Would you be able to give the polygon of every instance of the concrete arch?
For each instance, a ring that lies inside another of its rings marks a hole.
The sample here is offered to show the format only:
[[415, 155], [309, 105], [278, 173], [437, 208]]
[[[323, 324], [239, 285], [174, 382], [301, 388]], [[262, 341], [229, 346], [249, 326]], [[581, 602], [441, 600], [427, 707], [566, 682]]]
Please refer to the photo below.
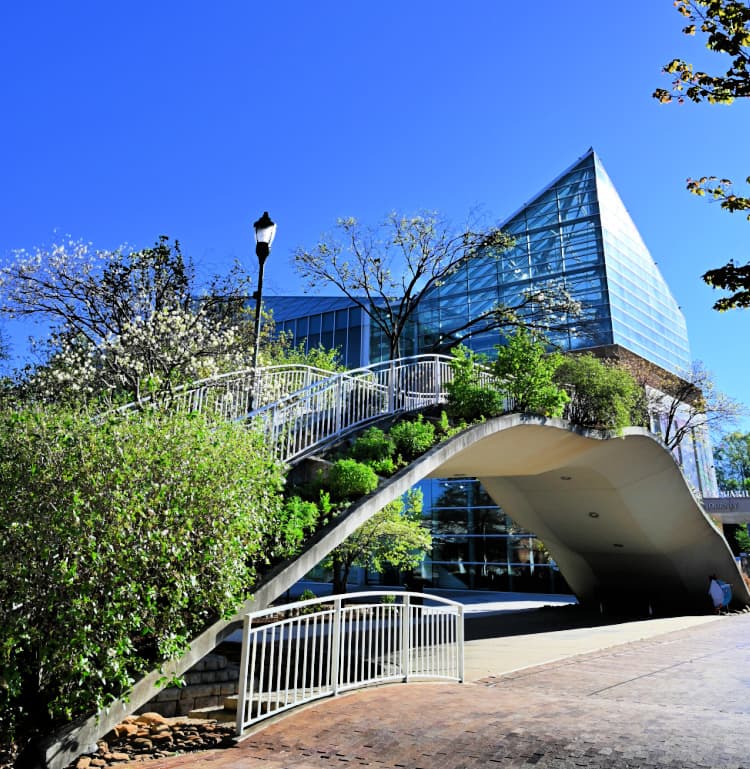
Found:
[[576, 427], [565, 421], [522, 414], [508, 414], [473, 426], [428, 452], [352, 507], [344, 518], [310, 544], [303, 555], [276, 577], [287, 589], [367, 519], [425, 477], [477, 477], [494, 500], [520, 525], [537, 534], [548, 548], [575, 594], [583, 601], [643, 599], [654, 605], [699, 609], [707, 605], [708, 576], [713, 573], [731, 585], [736, 601], [750, 604], [750, 596], [727, 543], [692, 492], [673, 457], [658, 438], [641, 428], [628, 428], [620, 435]]

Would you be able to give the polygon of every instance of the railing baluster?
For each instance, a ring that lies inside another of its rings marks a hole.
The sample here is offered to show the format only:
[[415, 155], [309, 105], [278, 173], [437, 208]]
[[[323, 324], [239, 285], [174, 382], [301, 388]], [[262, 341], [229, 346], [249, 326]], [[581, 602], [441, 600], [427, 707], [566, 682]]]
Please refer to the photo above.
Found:
[[306, 615], [304, 622], [304, 644], [302, 648], [303, 652], [302, 677], [301, 680], [302, 698], [305, 699], [305, 695], [307, 688], [307, 677], [308, 655], [308, 645], [307, 641], [309, 634], [309, 615]]
[[264, 692], [265, 692], [264, 685], [264, 677], [266, 661], [266, 651], [267, 647], [266, 642], [266, 638], [267, 628], [264, 627], [262, 631], [260, 652], [261, 650], [260, 668], [257, 691], [258, 705], [258, 715], [261, 715], [262, 710], [261, 706]]
[[284, 706], [289, 705], [289, 686], [291, 670], [291, 657], [293, 636], [292, 629], [292, 622], [288, 621], [285, 626], [287, 634], [286, 641], [286, 657], [285, 664], [286, 668], [285, 673], [284, 700]]
[[298, 676], [299, 668], [299, 662], [301, 639], [303, 638], [302, 629], [302, 622], [300, 617], [296, 617], [295, 640], [295, 651], [294, 674], [294, 687], [293, 702], [296, 704], [299, 700], [298, 696], [300, 685], [300, 681]]

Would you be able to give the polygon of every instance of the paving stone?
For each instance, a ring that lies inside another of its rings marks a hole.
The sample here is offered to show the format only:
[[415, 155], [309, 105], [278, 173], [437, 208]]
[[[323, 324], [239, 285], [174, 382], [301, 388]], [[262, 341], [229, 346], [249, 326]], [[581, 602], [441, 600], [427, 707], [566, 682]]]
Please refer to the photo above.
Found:
[[750, 769], [750, 615], [744, 614], [673, 633], [462, 685], [425, 683], [372, 688], [317, 703], [270, 724], [229, 749], [161, 759], [149, 764], [149, 769], [301, 769], [329, 766], [371, 766], [380, 769], [476, 769], [480, 767], [554, 769], [592, 768], [597, 769]]

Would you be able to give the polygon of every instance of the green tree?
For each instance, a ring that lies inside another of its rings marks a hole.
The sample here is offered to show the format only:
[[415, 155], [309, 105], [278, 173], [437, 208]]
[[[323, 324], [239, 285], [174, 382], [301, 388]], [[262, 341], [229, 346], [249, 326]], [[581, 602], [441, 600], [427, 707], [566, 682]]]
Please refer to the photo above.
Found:
[[[410, 352], [403, 349], [402, 340], [422, 300], [474, 258], [496, 259], [515, 244], [514, 238], [496, 227], [482, 228], [470, 225], [456, 231], [436, 212], [424, 212], [414, 216], [406, 216], [393, 212], [378, 226], [370, 229], [353, 218], [338, 219], [336, 234], [324, 236], [315, 248], [297, 248], [294, 255], [297, 270], [313, 289], [326, 285], [334, 286], [367, 314], [372, 324], [388, 341], [390, 358]], [[561, 315], [580, 312], [580, 307], [559, 284], [550, 284], [523, 295], [514, 306], [495, 306], [459, 327], [449, 330], [435, 341], [435, 349], [442, 351], [460, 342], [469, 335], [519, 325], [521, 316], [534, 319], [541, 325], [551, 325]]]
[[[664, 72], [673, 76], [672, 90], [656, 89], [653, 96], [662, 103], [692, 101], [697, 103], [705, 101], [711, 104], [731, 104], [735, 99], [750, 97], [750, 6], [743, 0], [676, 0], [675, 7], [688, 22], [682, 31], [692, 37], [698, 30], [706, 36], [706, 46], [709, 50], [728, 56], [730, 60], [729, 69], [722, 74], [712, 74], [702, 71], [695, 71], [693, 65], [681, 59], [674, 59], [664, 67]], [[714, 305], [714, 309], [724, 311], [729, 309], [750, 307], [750, 262], [738, 265], [731, 259], [726, 265], [706, 272], [702, 279], [710, 286], [732, 292], [729, 296], [722, 297]], [[697, 179], [688, 179], [687, 189], [698, 196], [708, 195], [721, 202], [721, 207], [730, 212], [746, 211], [750, 221], [750, 197], [738, 195], [734, 192], [731, 180], [708, 175]], [[746, 180], [750, 185], [750, 176]]]
[[627, 426], [647, 424], [643, 390], [629, 372], [611, 363], [603, 361], [589, 353], [581, 355], [567, 355], [556, 370], [554, 377], [557, 383], [570, 391], [571, 399], [569, 410], [570, 420], [581, 425], [600, 428], [619, 430]]
[[568, 395], [555, 381], [555, 373], [564, 358], [559, 352], [547, 352], [547, 345], [526, 328], [519, 328], [507, 341], [506, 345], [498, 346], [498, 356], [492, 368], [501, 389], [511, 401], [513, 411], [527, 412], [556, 417], [561, 416], [566, 404], [570, 399]]
[[361, 526], [343, 543], [333, 550], [324, 563], [333, 573], [333, 593], [345, 593], [351, 567], [357, 566], [380, 572], [388, 565], [398, 569], [412, 569], [420, 563], [432, 543], [431, 534], [422, 521], [422, 492], [414, 488], [405, 494], [405, 499], [395, 500], [387, 505]]
[[748, 523], [739, 525], [735, 534], [735, 539], [740, 551], [750, 555], [750, 534], [748, 531]]
[[308, 518], [281, 508], [282, 469], [268, 453], [260, 436], [242, 424], [212, 423], [201, 416], [145, 412], [93, 421], [88, 414], [50, 406], [0, 411], [0, 728], [1, 742], [15, 739], [20, 746], [79, 716], [90, 713], [126, 691], [136, 677], [183, 650], [188, 640], [215, 618], [228, 615], [250, 592], [257, 569], [270, 560], [288, 555], [299, 545], [298, 529]]
[[723, 491], [730, 492], [735, 491], [750, 494], [750, 433], [744, 433], [736, 431], [722, 437], [714, 449], [714, 461], [719, 488]]

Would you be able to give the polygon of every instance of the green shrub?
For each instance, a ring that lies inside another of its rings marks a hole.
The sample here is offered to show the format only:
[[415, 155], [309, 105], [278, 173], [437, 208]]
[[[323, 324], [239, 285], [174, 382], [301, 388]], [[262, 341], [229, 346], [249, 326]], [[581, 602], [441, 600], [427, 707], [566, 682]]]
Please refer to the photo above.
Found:
[[487, 385], [480, 384], [480, 370], [486, 367], [486, 356], [476, 353], [461, 344], [453, 351], [454, 357], [450, 364], [453, 374], [453, 380], [447, 384], [447, 410], [451, 418], [469, 423], [502, 414], [505, 406], [504, 398], [497, 388]]
[[353, 459], [340, 459], [332, 466], [328, 478], [328, 483], [332, 498], [337, 501], [354, 500], [374, 490], [378, 484], [378, 477], [372, 468]]
[[449, 390], [448, 401], [448, 406], [451, 416], [455, 419], [470, 423], [502, 414], [505, 409], [505, 400], [502, 394], [495, 389], [474, 384], [464, 383], [452, 383]]
[[395, 445], [397, 451], [408, 461], [414, 459], [427, 451], [435, 441], [435, 427], [429, 422], [424, 421], [423, 416], [419, 415], [416, 421], [402, 421], [392, 427], [389, 434]]
[[285, 501], [282, 514], [283, 518], [283, 526], [279, 531], [283, 532], [287, 548], [293, 551], [300, 546], [308, 534], [314, 530], [320, 516], [319, 507], [313, 502], [304, 500], [295, 495]]
[[214, 423], [201, 415], [145, 412], [94, 421], [88, 414], [47, 406], [43, 409], [0, 410], [0, 744], [14, 738], [21, 749], [32, 736], [49, 734], [54, 728], [97, 709], [129, 689], [134, 679], [184, 650], [186, 641], [219, 616], [230, 616], [252, 588], [256, 566], [288, 554], [298, 535], [287, 534], [281, 494], [283, 483], [282, 467], [269, 456], [262, 435], [237, 422]]
[[641, 406], [643, 391], [629, 372], [624, 369], [588, 354], [566, 356], [556, 371], [555, 378], [557, 382], [571, 389], [574, 394], [570, 410], [570, 421], [586, 426], [619, 430], [630, 425], [643, 424], [643, 416]]
[[351, 453], [354, 458], [361, 462], [370, 463], [386, 459], [392, 457], [395, 450], [395, 445], [393, 440], [380, 429], [376, 427], [370, 427], [361, 435], [356, 439], [352, 447]]
[[395, 473], [399, 466], [395, 460], [391, 457], [386, 457], [382, 459], [369, 462], [368, 464], [378, 475], [388, 477]]
[[570, 399], [569, 395], [555, 382], [555, 373], [563, 361], [563, 356], [557, 352], [548, 352], [544, 338], [521, 326], [512, 336], [508, 337], [505, 345], [497, 346], [498, 353], [497, 359], [493, 365], [493, 371], [506, 395], [511, 399], [515, 411], [554, 417], [560, 417]]

